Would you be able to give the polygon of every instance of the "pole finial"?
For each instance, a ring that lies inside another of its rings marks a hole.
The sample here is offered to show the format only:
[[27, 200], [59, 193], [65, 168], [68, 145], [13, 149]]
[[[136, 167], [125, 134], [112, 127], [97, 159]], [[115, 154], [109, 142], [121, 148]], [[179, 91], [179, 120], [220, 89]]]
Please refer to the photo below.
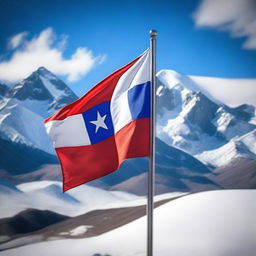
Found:
[[150, 31], [149, 34], [150, 32], [150, 37], [156, 37], [157, 35], [157, 31], [153, 29], [154, 30], [150, 30]]

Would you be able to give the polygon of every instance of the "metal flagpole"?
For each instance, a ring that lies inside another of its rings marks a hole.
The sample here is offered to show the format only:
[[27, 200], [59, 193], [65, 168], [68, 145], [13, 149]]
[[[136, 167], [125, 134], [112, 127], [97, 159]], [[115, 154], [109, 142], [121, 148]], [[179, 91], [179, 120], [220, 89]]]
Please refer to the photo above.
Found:
[[156, 121], [155, 114], [155, 90], [156, 78], [155, 80], [156, 72], [156, 42], [157, 30], [150, 30], [150, 65], [151, 87], [151, 91], [150, 95], [151, 99], [150, 110], [151, 117], [150, 122], [150, 160], [148, 178], [148, 192], [147, 215], [147, 256], [153, 256], [153, 222], [154, 200], [154, 194], [155, 172], [155, 119]]

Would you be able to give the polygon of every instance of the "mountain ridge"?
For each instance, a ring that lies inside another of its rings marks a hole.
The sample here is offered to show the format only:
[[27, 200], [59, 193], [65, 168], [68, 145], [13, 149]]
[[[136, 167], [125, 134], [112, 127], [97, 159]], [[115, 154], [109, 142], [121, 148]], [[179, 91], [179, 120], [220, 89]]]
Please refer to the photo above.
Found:
[[[255, 107], [244, 104], [234, 108], [213, 101], [204, 94], [190, 77], [179, 74], [173, 71], [164, 70], [157, 74], [157, 93], [156, 97], [157, 111], [157, 143], [156, 168], [159, 181], [159, 191], [192, 190], [192, 185], [201, 190], [200, 186], [204, 189], [215, 189], [220, 187], [207, 174], [211, 174], [213, 169], [227, 165], [237, 158], [243, 157], [252, 160], [256, 158], [256, 148], [252, 142], [256, 141], [256, 126]], [[26, 147], [37, 153], [33, 158], [44, 159], [32, 168], [24, 160], [24, 168], [19, 164], [15, 170], [0, 164], [0, 168], [6, 169], [14, 174], [13, 178], [17, 177], [16, 181], [24, 181], [49, 177], [56, 178], [56, 174], [48, 176], [43, 166], [58, 163], [54, 150], [44, 128], [43, 119], [62, 106], [77, 99], [74, 93], [60, 80], [48, 70], [42, 67], [12, 88], [0, 103], [0, 142], [4, 146], [4, 141], [9, 141], [13, 148], [23, 148], [26, 153]], [[145, 179], [143, 173], [147, 172], [148, 166], [148, 159], [130, 159], [121, 166], [120, 170], [91, 183], [109, 189], [127, 187], [128, 179]], [[36, 170], [35, 175], [24, 175]], [[7, 155], [9, 162], [16, 162], [15, 157], [12, 161]], [[21, 168], [21, 173], [16, 169]], [[163, 182], [166, 176], [167, 181]]]
[[189, 77], [184, 76], [172, 71], [165, 70], [158, 73], [157, 82], [157, 94], [156, 98], [157, 110], [157, 135], [168, 144], [179, 148], [192, 155], [209, 166], [216, 168], [228, 163], [233, 159], [240, 156], [240, 152], [245, 156], [245, 151], [248, 150], [248, 157], [256, 157], [256, 151], [250, 147], [244, 146], [242, 152], [234, 150], [233, 157], [226, 161], [218, 163], [208, 156], [215, 153], [218, 148], [223, 155], [223, 149], [232, 139], [238, 141], [248, 134], [256, 130], [255, 115], [255, 106], [244, 104], [233, 108], [222, 103], [214, 102], [201, 92], [195, 84], [191, 82]]
[[[8, 90], [8, 96], [6, 93], [0, 103], [0, 142], [1, 148], [8, 147], [9, 153], [6, 151], [2, 152], [5, 156], [1, 161], [0, 168], [10, 171], [14, 174], [18, 174], [25, 171], [29, 172], [39, 168], [41, 164], [58, 163], [52, 144], [46, 133], [43, 120], [58, 109], [58, 108], [74, 101], [77, 97], [67, 85], [46, 69], [41, 67], [25, 79]], [[31, 154], [33, 150], [36, 154]], [[31, 166], [31, 162], [36, 163]], [[16, 168], [21, 168], [20, 172]], [[54, 95], [55, 91], [59, 94]], [[18, 163], [16, 167], [14, 163]], [[17, 151], [22, 150], [21, 153]], [[16, 155], [18, 156], [16, 160]]]

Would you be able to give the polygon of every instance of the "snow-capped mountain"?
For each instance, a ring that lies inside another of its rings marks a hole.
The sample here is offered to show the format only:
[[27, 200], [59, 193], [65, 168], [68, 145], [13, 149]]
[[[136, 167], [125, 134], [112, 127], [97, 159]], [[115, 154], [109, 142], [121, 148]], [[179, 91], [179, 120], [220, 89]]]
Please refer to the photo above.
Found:
[[[47, 70], [41, 67], [30, 76], [12, 88], [10, 89], [1, 85], [2, 98], [0, 101], [0, 136], [2, 145], [8, 144], [13, 149], [9, 152], [4, 152], [10, 154], [8, 158], [10, 163], [14, 161], [19, 162], [16, 155], [13, 153], [14, 148], [23, 148], [23, 155], [25, 156], [28, 149], [34, 149], [39, 153], [36, 157], [40, 159], [40, 150], [44, 154], [50, 154], [48, 158], [52, 158], [51, 154], [54, 154], [54, 150], [48, 136], [47, 135], [43, 123], [43, 119], [49, 116], [59, 108], [77, 99], [77, 96], [59, 79]], [[0, 166], [3, 168], [8, 169], [8, 166]], [[46, 163], [52, 163], [52, 161], [47, 161], [45, 157]], [[13, 156], [13, 161], [10, 161], [11, 155]], [[23, 161], [27, 159], [23, 157]]]
[[[51, 114], [60, 107], [76, 99], [75, 94], [60, 80], [44, 68], [40, 68], [29, 77], [12, 88], [0, 84], [0, 176], [15, 181], [16, 185], [1, 178], [0, 183], [0, 250], [0, 255], [34, 255], [35, 250], [43, 254], [55, 255], [60, 252], [66, 255], [109, 255], [145, 255], [145, 217], [140, 218], [145, 212], [146, 198], [120, 191], [125, 191], [145, 195], [147, 187], [148, 158], [131, 159], [123, 163], [120, 170], [93, 182], [89, 185], [82, 185], [62, 194], [62, 182], [41, 180], [56, 177], [55, 172], [60, 172], [56, 157], [43, 125], [43, 119]], [[256, 128], [255, 105], [248, 105], [254, 100], [242, 101], [238, 105], [239, 100], [225, 104], [225, 98], [218, 98], [216, 91], [212, 94], [209, 85], [213, 82], [204, 78], [183, 76], [173, 71], [164, 70], [158, 73], [157, 104], [157, 127], [158, 137], [156, 141], [156, 180], [155, 185], [157, 194], [174, 191], [194, 192], [227, 188], [239, 188], [248, 190], [220, 191], [194, 194], [176, 199], [185, 193], [179, 192], [156, 196], [154, 201], [158, 204], [169, 202], [155, 210], [156, 220], [156, 242], [155, 252], [159, 255], [179, 254], [184, 255], [216, 255], [234, 252], [234, 243], [237, 254], [255, 255], [255, 226], [252, 225], [255, 214], [253, 201], [256, 191], [248, 189], [255, 188], [256, 138]], [[16, 229], [20, 223], [26, 224], [19, 234]], [[91, 186], [98, 186], [117, 191], [108, 191]], [[116, 240], [123, 242], [122, 246], [116, 246]], [[229, 238], [223, 242], [223, 233]], [[202, 245], [202, 239], [211, 241]], [[218, 82], [226, 82], [226, 80], [212, 79]], [[78, 249], [74, 251], [73, 246], [75, 242]], [[251, 81], [244, 81], [251, 86]], [[205, 81], [207, 88], [202, 87]], [[43, 165], [48, 163], [56, 165]]]
[[[212, 189], [221, 188], [210, 178], [211, 168], [224, 166], [236, 159], [255, 159], [256, 153], [255, 143], [256, 139], [256, 126], [255, 107], [246, 104], [233, 108], [225, 105], [216, 99], [212, 100], [208, 93], [206, 97], [201, 88], [190, 78], [169, 70], [163, 70], [157, 74], [158, 87], [157, 92], [157, 135], [162, 140], [157, 140], [156, 156], [157, 186], [157, 192], [161, 193], [175, 190], [184, 191], [198, 191], [204, 189]], [[34, 176], [36, 180], [44, 175], [42, 164], [56, 164], [57, 160], [51, 143], [45, 131], [43, 119], [51, 114], [60, 107], [74, 101], [77, 97], [63, 82], [44, 68], [40, 68], [30, 76], [17, 85], [10, 89], [3, 87], [2, 99], [0, 101], [0, 141], [1, 147], [0, 152], [3, 157], [0, 160], [0, 167], [13, 175], [25, 173], [38, 170], [38, 175]], [[146, 187], [146, 174], [149, 162], [145, 159], [132, 159], [126, 162], [121, 166], [120, 171], [96, 181], [95, 185], [112, 189], [121, 189], [132, 192], [132, 185], [140, 181], [144, 184], [136, 193], [145, 195]], [[26, 181], [22, 176], [18, 180]]]
[[[252, 159], [256, 158], [256, 151], [253, 143], [248, 141], [255, 141], [256, 122], [255, 121], [255, 106], [245, 104], [232, 108], [222, 103], [216, 99], [214, 101], [207, 97], [202, 92], [201, 88], [187, 76], [183, 76], [171, 70], [162, 70], [157, 75], [157, 135], [168, 144], [179, 148], [189, 153], [210, 166], [217, 167], [227, 164], [234, 159], [242, 156]], [[243, 143], [244, 140], [248, 142]]]
[[[60, 107], [76, 99], [74, 93], [60, 80], [44, 68], [39, 68], [37, 71], [17, 85], [11, 90], [1, 103], [0, 116], [0, 131], [2, 143], [8, 150], [3, 153], [4, 157], [0, 165], [15, 175], [33, 170], [43, 163], [54, 163], [54, 157], [50, 154], [54, 154], [52, 145], [46, 133], [43, 123], [43, 119], [51, 114]], [[210, 170], [202, 163], [188, 154], [178, 149], [168, 146], [164, 143], [158, 140], [157, 159], [157, 170], [162, 177], [167, 175], [171, 177], [172, 181], [165, 185], [165, 189], [158, 192], [169, 191], [170, 183], [173, 187], [173, 190], [185, 190], [190, 189], [180, 181], [177, 180], [177, 172], [183, 170], [183, 174], [187, 170], [193, 171], [194, 175], [187, 176], [187, 179], [194, 179], [198, 173], [205, 173], [209, 174]], [[109, 188], [116, 185], [130, 178], [140, 174], [146, 172], [148, 168], [148, 159], [133, 159], [122, 166], [118, 175], [114, 174], [99, 181]], [[22, 152], [21, 158], [19, 162], [19, 154], [16, 149]], [[146, 189], [144, 187], [142, 195], [146, 193]], [[13, 161], [8, 154], [15, 157]], [[207, 180], [206, 183], [211, 184], [211, 180]], [[30, 163], [31, 159], [38, 161]], [[15, 163], [14, 167], [11, 163]]]
[[41, 66], [37, 71], [33, 72], [30, 76], [15, 86], [12, 90], [11, 99], [8, 103], [15, 104], [19, 104], [44, 118], [49, 116], [61, 107], [77, 99], [77, 96], [73, 92], [63, 81], [58, 78], [45, 68]]

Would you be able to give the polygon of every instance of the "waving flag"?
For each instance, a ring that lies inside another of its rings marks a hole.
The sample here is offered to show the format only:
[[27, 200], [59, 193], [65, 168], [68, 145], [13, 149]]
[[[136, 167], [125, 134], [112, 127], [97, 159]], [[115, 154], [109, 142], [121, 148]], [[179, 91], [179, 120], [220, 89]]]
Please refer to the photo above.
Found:
[[79, 185], [106, 175], [118, 169], [123, 161], [129, 158], [148, 156], [149, 152], [150, 122], [149, 123], [150, 111], [150, 82], [149, 51], [147, 50], [139, 57], [106, 78], [94, 87], [86, 94], [76, 101], [64, 107], [59, 110], [49, 118], [45, 120], [46, 130], [53, 142], [54, 146], [62, 167], [64, 190], [65, 191]]

